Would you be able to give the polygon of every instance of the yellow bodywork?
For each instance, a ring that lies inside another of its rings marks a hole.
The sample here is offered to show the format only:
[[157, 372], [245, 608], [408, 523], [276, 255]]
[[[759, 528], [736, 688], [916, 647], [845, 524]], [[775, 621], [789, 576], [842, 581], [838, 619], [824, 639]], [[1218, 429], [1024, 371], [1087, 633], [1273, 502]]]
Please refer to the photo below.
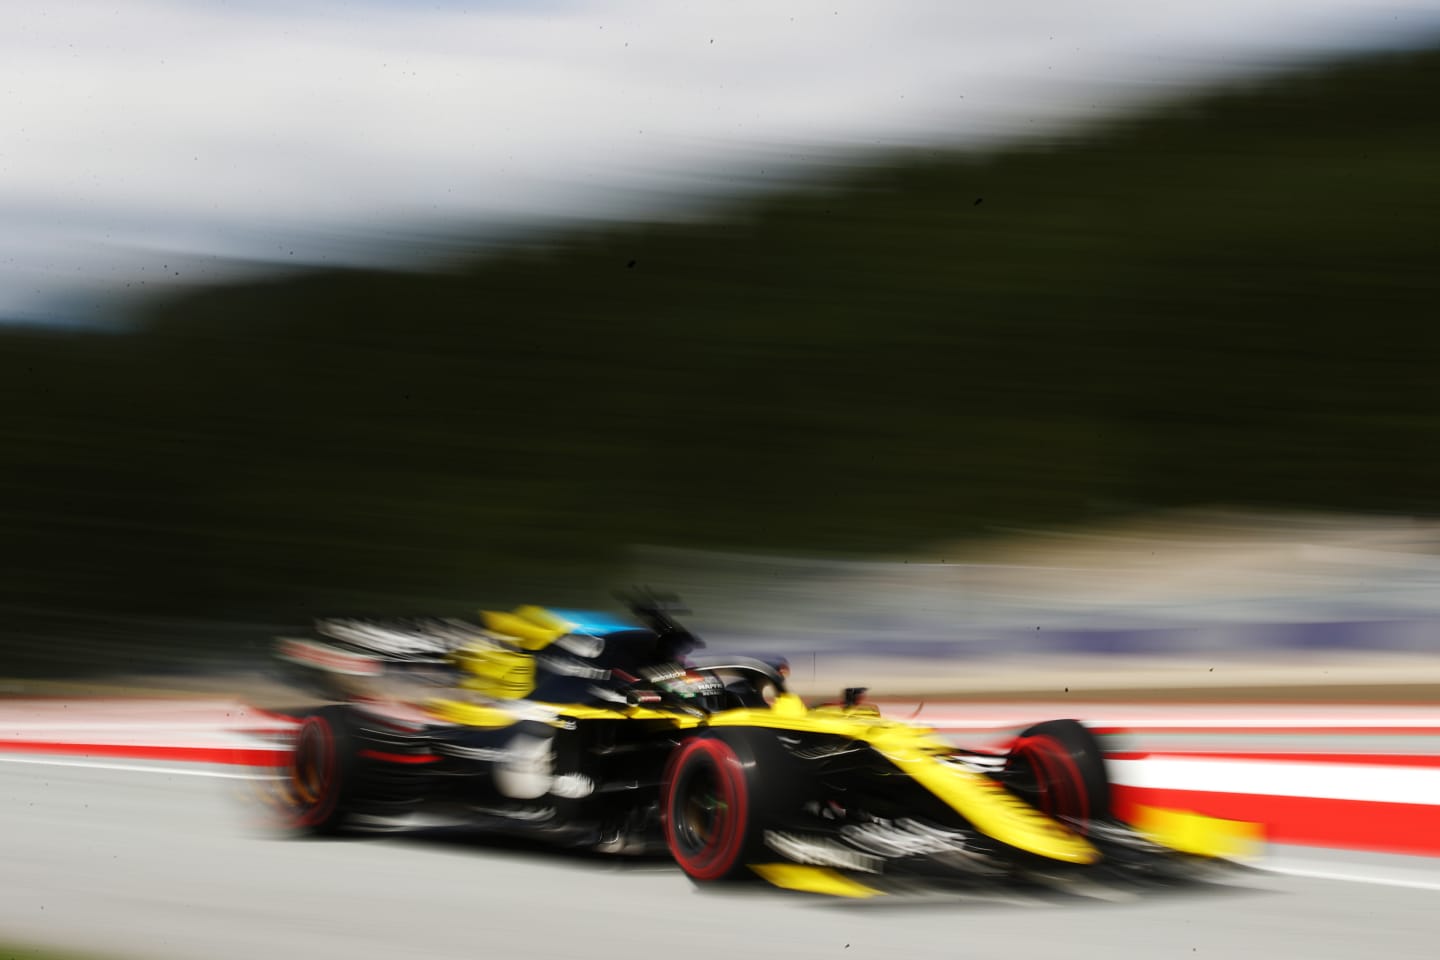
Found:
[[882, 895], [883, 891], [868, 886], [833, 869], [784, 862], [750, 865], [751, 871], [773, 885], [781, 888], [825, 895], [859, 899]]
[[807, 711], [798, 696], [787, 694], [778, 699], [774, 708], [726, 711], [710, 718], [710, 727], [760, 727], [845, 736], [867, 744], [967, 820], [980, 832], [1018, 849], [1063, 862], [1087, 864], [1096, 862], [1101, 855], [1085, 838], [1024, 803], [991, 778], [948, 761], [952, 748], [928, 729], [881, 718], [872, 711], [825, 707]]
[[[559, 727], [576, 720], [661, 720], [679, 730], [703, 728], [758, 728], [838, 736], [865, 743], [961, 816], [983, 834], [1019, 850], [1060, 862], [1092, 865], [1102, 856], [1086, 838], [1028, 805], [989, 776], [951, 761], [952, 748], [930, 729], [881, 718], [872, 708], [808, 707], [795, 694], [783, 694], [770, 707], [727, 710], [701, 718], [665, 708], [622, 705], [545, 704], [556, 713], [551, 723]], [[1258, 827], [1177, 811], [1142, 807], [1135, 828], [1159, 844], [1180, 852], [1212, 857], [1241, 858], [1255, 850], [1259, 842]], [[831, 869], [793, 864], [761, 864], [751, 869], [777, 886], [850, 897], [872, 896], [878, 892]], [[480, 728], [501, 728], [518, 722], [518, 715], [503, 708], [456, 699], [435, 699], [425, 705], [435, 716], [449, 722]], [[508, 674], [495, 681], [503, 686]]]
[[510, 612], [480, 611], [481, 619], [487, 629], [506, 638], [509, 642], [524, 650], [537, 651], [545, 648], [558, 639], [575, 630], [575, 624], [544, 608], [536, 606], [521, 606]]
[[491, 729], [507, 727], [519, 722], [521, 718], [518, 714], [500, 707], [484, 705], [462, 700], [437, 698], [428, 701], [423, 705], [431, 714], [444, 721], [469, 727], [484, 729]]
[[[989, 777], [947, 761], [951, 748], [927, 729], [882, 719], [869, 711], [847, 711], [835, 708], [808, 709], [797, 695], [784, 694], [769, 708], [727, 710], [704, 719], [640, 706], [554, 705], [557, 726], [565, 720], [631, 719], [667, 721], [678, 729], [709, 728], [761, 728], [834, 735], [867, 743], [902, 771], [938, 797], [983, 833], [1020, 850], [1068, 863], [1087, 864], [1099, 860], [1099, 853], [1083, 837], [1025, 804]], [[504, 709], [455, 700], [431, 700], [426, 707], [441, 719], [469, 726], [493, 728], [517, 723], [517, 717]]]
[[544, 649], [574, 629], [574, 624], [541, 607], [521, 606], [510, 612], [480, 611], [485, 632], [473, 641], [452, 652], [449, 657], [464, 674], [458, 686], [496, 700], [512, 700], [526, 697], [534, 690], [536, 674], [533, 654]]
[[524, 650], [535, 651], [543, 649], [567, 632], [565, 628], [551, 625], [532, 619], [523, 613], [528, 608], [523, 608], [513, 613], [490, 611], [481, 611], [481, 618], [486, 628], [505, 637], [516, 646]]
[[497, 700], [524, 698], [533, 691], [535, 684], [535, 660], [530, 654], [506, 649], [500, 646], [477, 644], [468, 645], [454, 652], [452, 656], [457, 666], [465, 672], [459, 684], [463, 688]]
[[1238, 861], [1255, 860], [1261, 852], [1264, 840], [1261, 825], [1254, 823], [1221, 819], [1197, 813], [1142, 805], [1136, 807], [1130, 823], [1136, 830], [1158, 844], [1182, 853]]

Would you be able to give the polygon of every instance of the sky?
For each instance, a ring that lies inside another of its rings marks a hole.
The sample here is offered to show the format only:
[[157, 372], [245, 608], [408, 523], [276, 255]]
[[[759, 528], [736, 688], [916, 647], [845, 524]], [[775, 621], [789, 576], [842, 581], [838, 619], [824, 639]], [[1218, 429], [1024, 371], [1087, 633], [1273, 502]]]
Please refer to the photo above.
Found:
[[646, 2], [635, 0], [249, 0], [7, 0], [0, 40], [0, 322], [103, 325], [116, 310], [116, 297], [290, 266], [424, 262], [447, 252], [455, 235], [501, 238], [528, 227], [599, 219], [693, 215], [707, 199], [823, 173], [827, 162], [871, 148], [915, 143], [977, 148], [1075, 125], [1197, 86], [1345, 52], [1440, 40], [1440, 0], [945, 0]]

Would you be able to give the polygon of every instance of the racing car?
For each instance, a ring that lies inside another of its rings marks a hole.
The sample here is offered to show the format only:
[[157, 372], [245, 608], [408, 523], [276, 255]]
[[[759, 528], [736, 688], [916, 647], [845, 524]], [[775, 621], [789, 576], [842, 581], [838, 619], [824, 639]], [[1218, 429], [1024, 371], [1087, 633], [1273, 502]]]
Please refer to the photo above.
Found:
[[[278, 654], [344, 699], [300, 716], [290, 760], [268, 799], [286, 830], [307, 834], [461, 823], [486, 831], [616, 854], [668, 854], [688, 877], [701, 884], [759, 877], [780, 887], [863, 898], [913, 884], [1056, 876], [1168, 877], [1195, 865], [1246, 857], [1258, 841], [1252, 826], [1142, 806], [1128, 824], [1113, 815], [1104, 758], [1095, 737], [1076, 719], [1051, 719], [1028, 727], [1005, 750], [962, 750], [923, 727], [882, 717], [860, 688], [847, 688], [836, 702], [808, 705], [787, 687], [788, 666], [782, 658], [697, 654], [704, 644], [676, 619], [674, 603], [646, 595], [630, 599], [628, 616], [522, 607], [512, 612], [483, 612], [480, 627], [452, 621], [399, 626], [334, 620], [318, 624], [323, 639], [281, 640]], [[384, 688], [384, 680], [400, 677], [409, 685], [403, 695]]]

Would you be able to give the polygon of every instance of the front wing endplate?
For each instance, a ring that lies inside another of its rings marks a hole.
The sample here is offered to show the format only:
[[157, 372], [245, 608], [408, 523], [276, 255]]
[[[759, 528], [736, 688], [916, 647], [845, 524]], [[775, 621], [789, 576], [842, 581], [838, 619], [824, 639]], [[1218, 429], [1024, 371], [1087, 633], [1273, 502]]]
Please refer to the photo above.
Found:
[[751, 864], [750, 869], [763, 879], [775, 886], [787, 889], [833, 896], [861, 899], [884, 894], [884, 892], [868, 886], [829, 868], [789, 863]]
[[1180, 853], [1238, 861], [1255, 860], [1262, 851], [1264, 836], [1261, 824], [1222, 819], [1188, 811], [1138, 805], [1130, 819], [1131, 826], [1148, 839]]

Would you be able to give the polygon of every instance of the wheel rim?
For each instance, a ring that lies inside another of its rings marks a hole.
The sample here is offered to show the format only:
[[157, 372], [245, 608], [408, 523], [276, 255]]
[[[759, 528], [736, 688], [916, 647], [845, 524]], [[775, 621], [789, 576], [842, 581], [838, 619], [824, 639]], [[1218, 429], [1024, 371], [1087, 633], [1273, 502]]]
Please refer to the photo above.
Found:
[[722, 795], [722, 789], [713, 768], [708, 764], [693, 773], [682, 796], [682, 809], [678, 818], [677, 829], [681, 841], [687, 850], [697, 853], [713, 846], [723, 831], [725, 821], [729, 814], [730, 805]]
[[288, 779], [292, 817], [296, 826], [312, 826], [324, 819], [335, 805], [336, 754], [333, 735], [329, 724], [322, 717], [309, 717], [303, 722], [297, 738]]
[[742, 852], [747, 803], [743, 775], [738, 758], [729, 747], [717, 741], [699, 740], [681, 749], [667, 779], [670, 785], [663, 809], [665, 834], [671, 853], [685, 872], [697, 880], [716, 880], [728, 874], [737, 865]]

